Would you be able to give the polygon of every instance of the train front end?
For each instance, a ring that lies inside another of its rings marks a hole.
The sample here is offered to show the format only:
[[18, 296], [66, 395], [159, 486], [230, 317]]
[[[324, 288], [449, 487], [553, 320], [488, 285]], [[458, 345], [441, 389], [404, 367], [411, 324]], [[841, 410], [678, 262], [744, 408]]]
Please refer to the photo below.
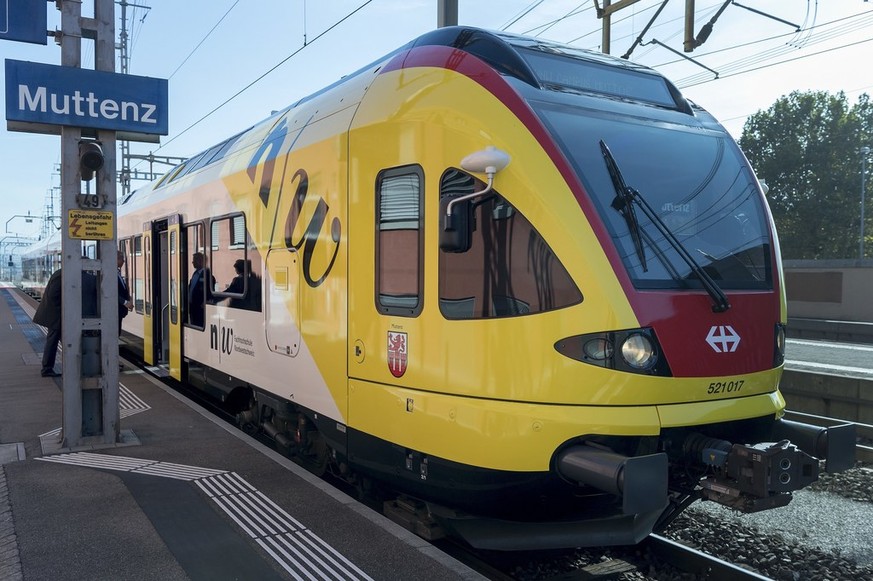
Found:
[[[465, 190], [443, 195], [440, 213], [450, 216], [442, 225], [441, 272], [451, 273], [454, 257], [478, 250], [455, 231], [468, 227], [474, 240], [482, 233], [486, 255], [510, 207], [529, 218], [579, 289], [579, 305], [568, 299], [559, 317], [532, 314], [525, 325], [506, 322], [506, 331], [524, 333], [527, 343], [548, 342], [554, 351], [522, 361], [502, 361], [509, 369], [536, 364], [544, 379], [526, 387], [507, 375], [505, 398], [564, 408], [535, 426], [548, 424], [564, 436], [551, 451], [549, 474], [562, 484], [540, 489], [555, 512], [534, 504], [489, 525], [444, 513], [442, 519], [476, 547], [506, 549], [634, 543], [665, 526], [690, 503], [702, 497], [748, 513], [787, 505], [792, 493], [817, 479], [822, 458], [830, 472], [854, 465], [852, 427], [822, 428], [782, 420], [785, 403], [778, 389], [784, 359], [786, 308], [777, 238], [762, 188], [736, 143], [708, 113], [686, 100], [665, 78], [641, 66], [567, 47], [509, 35], [488, 36], [489, 49], [470, 32], [454, 43], [501, 69], [495, 46], [505, 43], [512, 62], [500, 71], [520, 102], [498, 95], [518, 117], [551, 165], [554, 176], [534, 171], [519, 138], [494, 144], [512, 153], [512, 162], [493, 179], [498, 202], [467, 202]], [[555, 268], [537, 273], [540, 296], [558, 279]], [[522, 283], [504, 285], [521, 295]], [[459, 200], [454, 210], [445, 203], [454, 196]], [[501, 340], [492, 334], [487, 340], [496, 346]], [[528, 261], [535, 245], [529, 241]]]

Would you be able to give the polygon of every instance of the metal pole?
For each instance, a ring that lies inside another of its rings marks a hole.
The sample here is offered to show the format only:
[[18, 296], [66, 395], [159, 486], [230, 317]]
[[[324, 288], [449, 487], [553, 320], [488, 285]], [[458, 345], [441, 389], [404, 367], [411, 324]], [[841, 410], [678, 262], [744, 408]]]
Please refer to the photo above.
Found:
[[438, 0], [438, 27], [457, 26], [458, 24], [458, 0]]
[[[64, 299], [62, 307], [62, 339], [63, 353], [62, 362], [63, 388], [62, 447], [69, 448], [83, 444], [82, 420], [83, 416], [80, 370], [82, 322], [81, 303], [81, 277], [82, 263], [81, 243], [70, 236], [68, 229], [64, 229], [62, 240], [62, 295]], [[66, 221], [70, 212], [76, 209], [75, 200], [80, 191], [80, 182], [78, 174], [78, 142], [81, 138], [81, 129], [64, 125], [61, 129], [61, 193], [62, 215]], [[78, 68], [81, 64], [81, 2], [64, 1], [59, 6], [62, 12], [61, 65]]]
[[[116, 137], [114, 131], [98, 130], [95, 136], [103, 145], [104, 166], [95, 176], [96, 193], [103, 199], [103, 208], [113, 213], [113, 239], [97, 241], [97, 261], [89, 261], [82, 256], [82, 241], [72, 236], [69, 228], [64, 228], [62, 236], [62, 263], [63, 427], [62, 448], [70, 448], [101, 443], [111, 445], [119, 441], [117, 295], [115, 211], [116, 207]], [[59, 3], [62, 14], [61, 60], [63, 66], [80, 68], [81, 64], [81, 40], [85, 34], [95, 40], [95, 70], [114, 72], [114, 0], [94, 0], [94, 18], [81, 17], [81, 1], [67, 0]], [[79, 142], [82, 138], [82, 128], [63, 126], [61, 130], [61, 188], [62, 220], [69, 224], [71, 213], [78, 210], [78, 200], [82, 185], [79, 168]], [[97, 297], [99, 317], [83, 318], [82, 288], [86, 279], [83, 275], [84, 268], [98, 273]], [[95, 357], [101, 362], [94, 364]]]
[[859, 258], [863, 260], [865, 257], [865, 193], [866, 159], [870, 152], [870, 148], [865, 146], [860, 149], [861, 156], [861, 200], [860, 225]]

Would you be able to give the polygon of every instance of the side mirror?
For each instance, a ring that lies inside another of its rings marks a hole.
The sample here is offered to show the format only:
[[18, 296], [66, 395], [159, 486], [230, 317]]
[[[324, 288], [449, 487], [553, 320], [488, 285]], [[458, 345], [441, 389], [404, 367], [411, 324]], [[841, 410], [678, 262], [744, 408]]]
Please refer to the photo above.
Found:
[[459, 201], [452, 205], [451, 214], [447, 214], [449, 202], [459, 198], [459, 196], [445, 196], [440, 201], [440, 232], [439, 241], [440, 249], [445, 252], [462, 253], [470, 249], [472, 242], [472, 210], [470, 201]]
[[488, 177], [488, 186], [483, 190], [459, 196], [445, 196], [440, 201], [441, 228], [440, 233], [440, 247], [442, 251], [460, 253], [468, 251], [472, 244], [472, 233], [473, 221], [471, 199], [480, 197], [492, 191], [494, 175], [506, 167], [510, 161], [510, 155], [492, 146], [488, 146], [483, 150], [477, 151], [465, 157], [461, 162], [461, 166], [465, 171], [477, 173], [486, 173]]

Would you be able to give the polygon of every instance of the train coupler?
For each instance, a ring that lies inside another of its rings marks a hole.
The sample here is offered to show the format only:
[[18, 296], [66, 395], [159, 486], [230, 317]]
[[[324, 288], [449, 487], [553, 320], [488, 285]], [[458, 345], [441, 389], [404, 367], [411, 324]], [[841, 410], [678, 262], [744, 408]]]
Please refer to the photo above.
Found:
[[755, 512], [787, 505], [791, 499], [791, 492], [805, 487], [817, 480], [819, 472], [818, 460], [799, 449], [786, 440], [780, 442], [757, 444], [752, 446], [733, 444], [729, 450], [709, 448], [705, 450], [704, 461], [716, 472], [700, 481], [703, 497], [744, 512]]

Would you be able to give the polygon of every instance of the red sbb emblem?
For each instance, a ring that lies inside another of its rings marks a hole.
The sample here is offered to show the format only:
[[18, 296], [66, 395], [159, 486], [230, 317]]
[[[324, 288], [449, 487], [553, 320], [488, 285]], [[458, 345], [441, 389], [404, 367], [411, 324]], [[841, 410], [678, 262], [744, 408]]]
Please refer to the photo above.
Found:
[[408, 354], [408, 340], [407, 333], [403, 332], [392, 332], [388, 331], [388, 343], [387, 347], [388, 359], [388, 367], [393, 376], [398, 378], [404, 375], [407, 368]]

